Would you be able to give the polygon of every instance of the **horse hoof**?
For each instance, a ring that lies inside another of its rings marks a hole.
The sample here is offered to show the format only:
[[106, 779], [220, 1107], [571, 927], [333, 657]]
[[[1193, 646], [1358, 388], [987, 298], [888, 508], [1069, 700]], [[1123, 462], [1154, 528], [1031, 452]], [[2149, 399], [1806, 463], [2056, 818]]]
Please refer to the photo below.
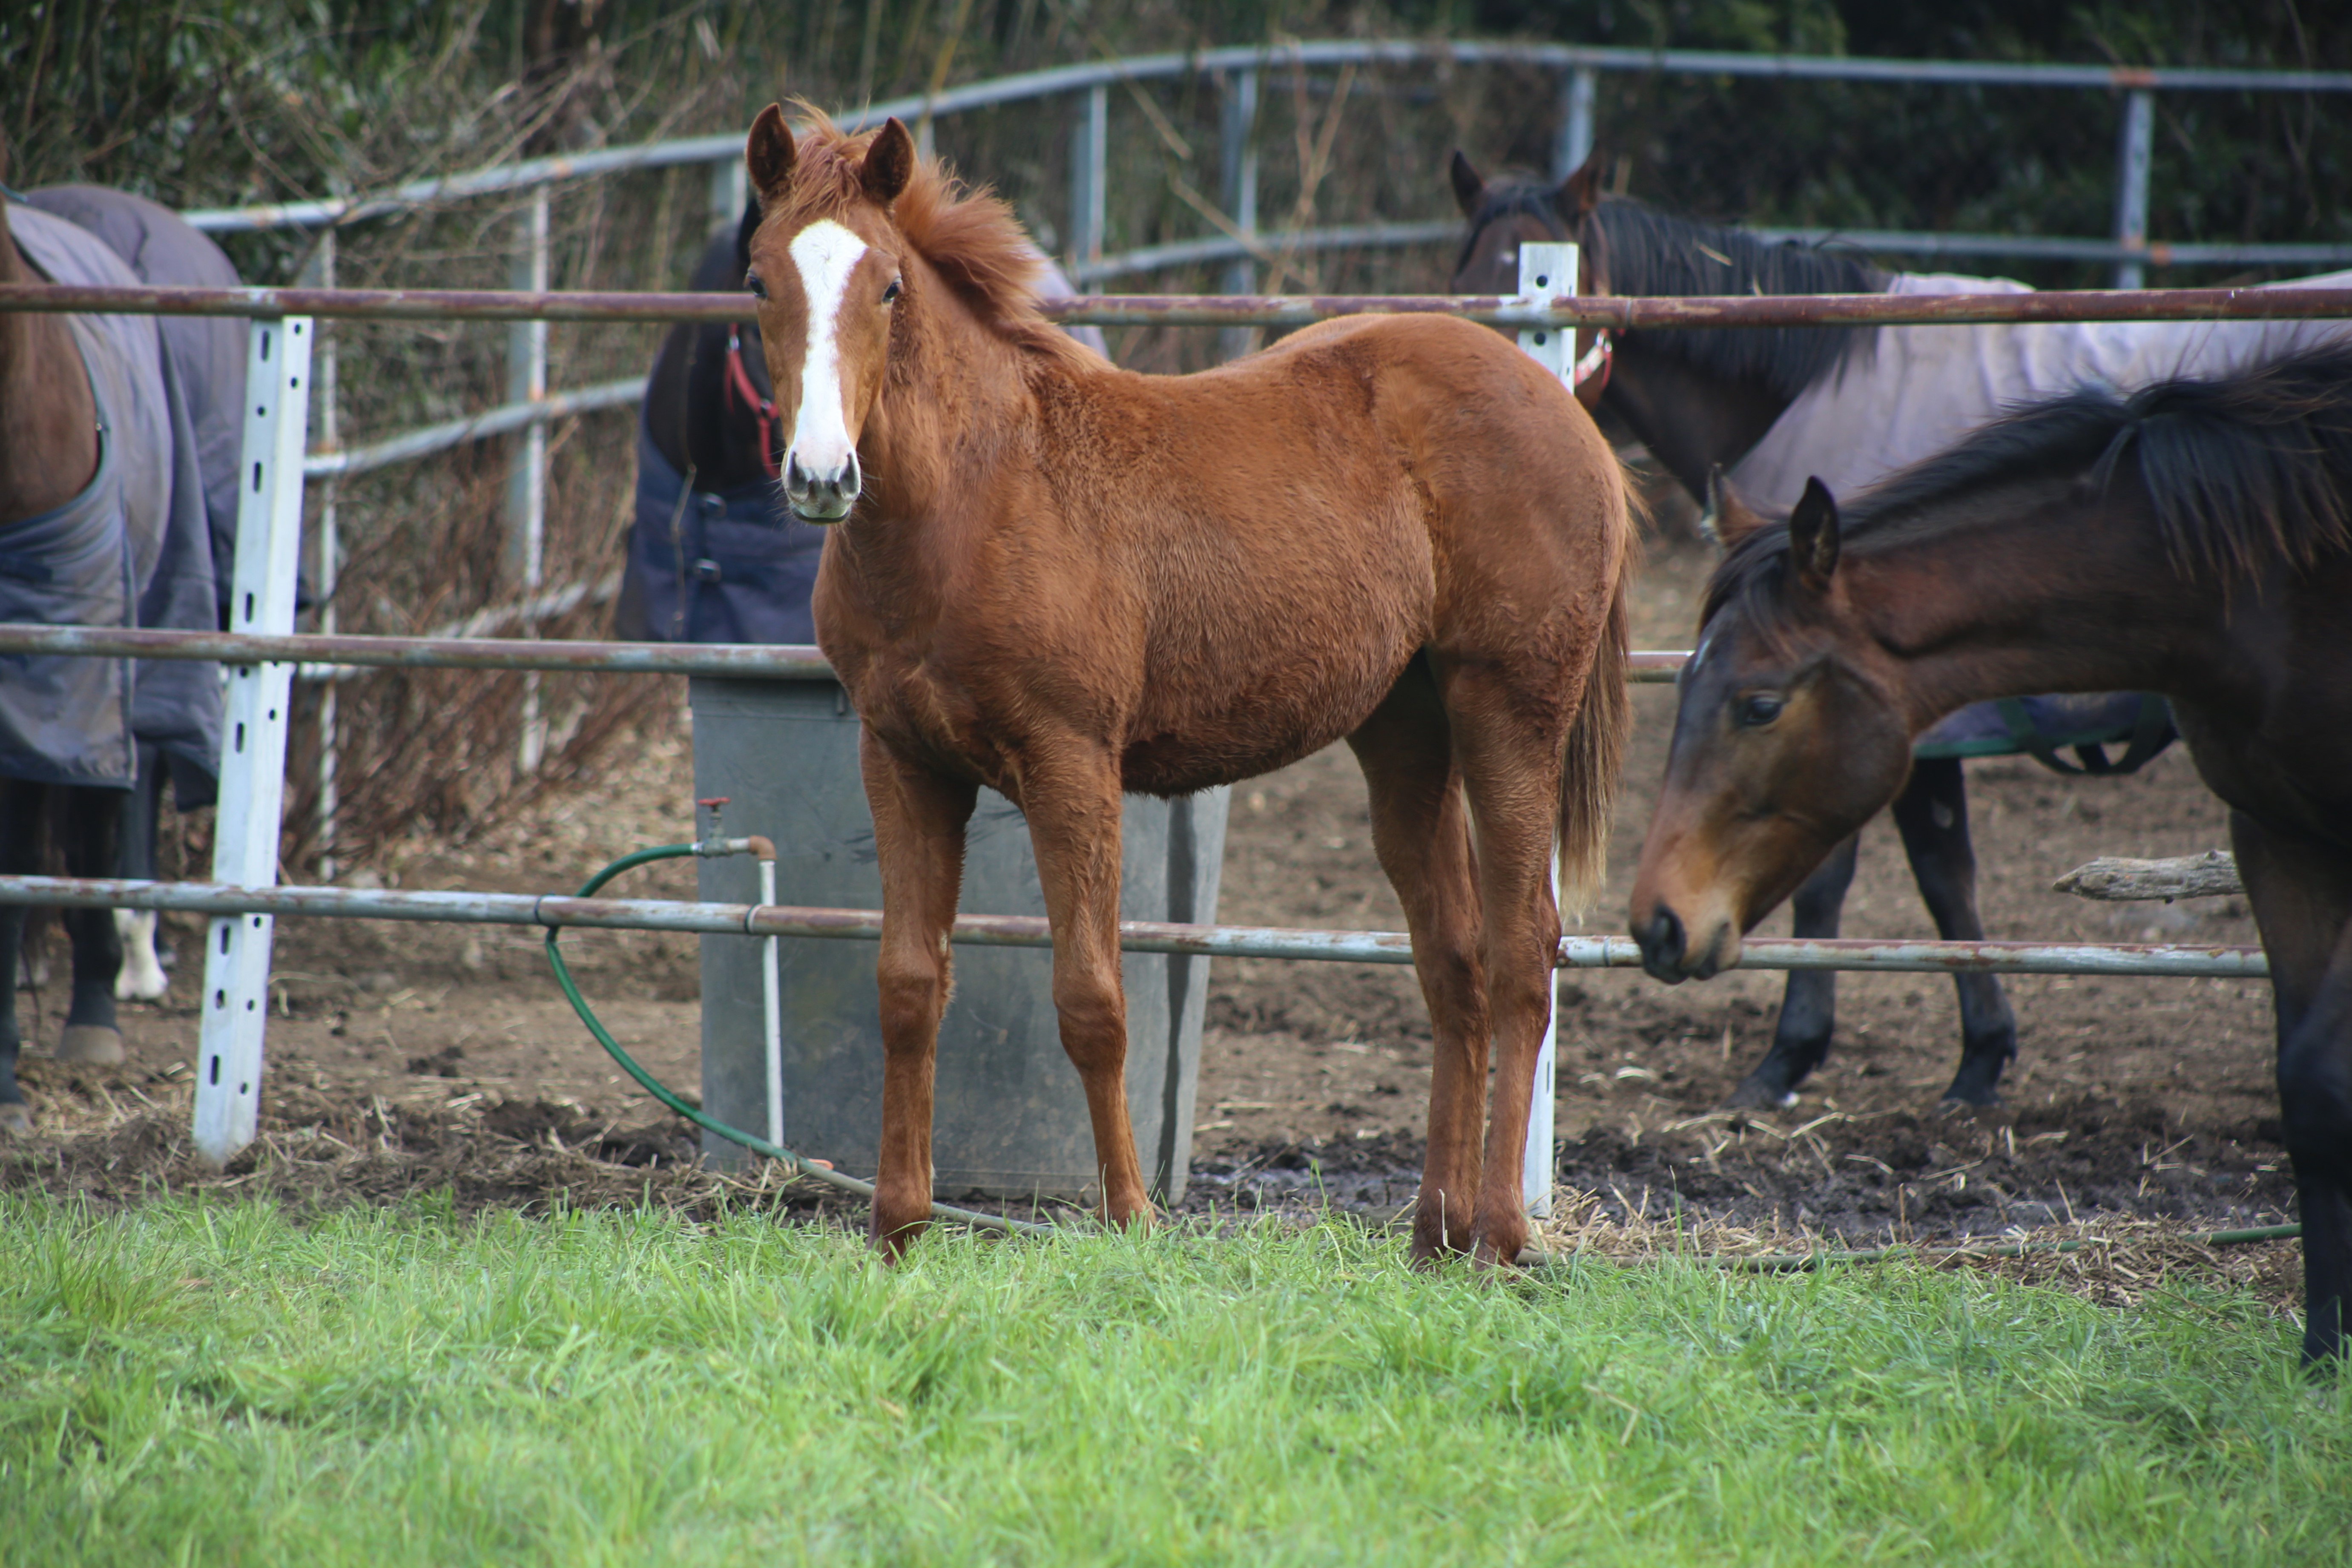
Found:
[[1472, 1252], [1470, 1260], [1475, 1278], [1490, 1279], [1520, 1271], [1519, 1260], [1526, 1251], [1525, 1242], [1511, 1247], [1507, 1256], [1502, 1247], [1491, 1241], [1482, 1240]]
[[1799, 1104], [1800, 1097], [1793, 1089], [1778, 1089], [1751, 1080], [1743, 1081], [1722, 1103], [1722, 1110], [1774, 1110], [1793, 1108]]
[[32, 1129], [32, 1121], [27, 1106], [20, 1102], [0, 1104], [0, 1135], [19, 1136], [28, 1134]]
[[150, 974], [135, 974], [128, 965], [119, 973], [114, 990], [117, 1002], [152, 1002], [163, 998], [169, 991], [169, 977], [159, 967]]
[[68, 1025], [64, 1031], [55, 1057], [58, 1061], [91, 1065], [120, 1065], [127, 1059], [120, 1030], [110, 1026]]

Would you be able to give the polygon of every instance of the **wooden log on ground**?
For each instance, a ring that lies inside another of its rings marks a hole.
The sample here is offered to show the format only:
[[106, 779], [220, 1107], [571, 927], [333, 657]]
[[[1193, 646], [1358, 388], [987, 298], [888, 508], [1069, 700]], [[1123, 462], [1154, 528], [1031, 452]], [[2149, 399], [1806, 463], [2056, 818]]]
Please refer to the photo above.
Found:
[[2092, 860], [2055, 879], [2053, 890], [2098, 900], [2114, 901], [2239, 894], [2244, 891], [2231, 853], [2212, 849], [2200, 856], [2150, 859], [2102, 857]]

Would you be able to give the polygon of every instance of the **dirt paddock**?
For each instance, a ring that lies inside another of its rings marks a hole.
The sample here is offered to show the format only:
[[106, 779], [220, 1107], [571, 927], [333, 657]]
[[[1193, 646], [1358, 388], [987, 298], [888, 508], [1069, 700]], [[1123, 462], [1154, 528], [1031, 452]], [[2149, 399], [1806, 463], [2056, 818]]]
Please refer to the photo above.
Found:
[[[2266, 984], [2216, 980], [2027, 978], [2011, 983], [2022, 1043], [1997, 1111], [1937, 1114], [1959, 1039], [1949, 983], [1928, 975], [1843, 975], [1832, 1057], [1788, 1111], [1727, 1115], [1714, 1108], [1770, 1039], [1782, 978], [1759, 972], [1669, 990], [1634, 972], [1564, 976], [1558, 1095], [1564, 1226], [1623, 1235], [1666, 1221], [1749, 1236], [1948, 1239], [2075, 1224], [2237, 1226], [2287, 1218], [2292, 1189], [2278, 1133]], [[187, 1158], [184, 1129], [197, 1024], [186, 972], [163, 1003], [125, 1008], [129, 1065], [94, 1073], [28, 1053], [22, 1067], [38, 1128], [0, 1155], [5, 1184], [121, 1202], [163, 1185], [251, 1184], [327, 1203], [446, 1188], [461, 1205], [664, 1200], [693, 1206], [760, 1193], [692, 1170], [687, 1131], [620, 1079], [556, 994], [530, 932], [314, 920], [279, 923], [262, 1146], [225, 1174], [206, 1175]], [[1219, 960], [1213, 972], [1189, 1211], [1331, 1205], [1383, 1221], [1412, 1198], [1429, 1066], [1428, 1026], [1410, 970], [1346, 964]], [[2022, 759], [1970, 764], [1970, 798], [1989, 935], [2046, 940], [2256, 940], [2241, 900], [2105, 907], [2048, 891], [2053, 878], [2095, 855], [2174, 856], [2225, 844], [2224, 817], [2178, 747], [2130, 779], [2063, 780]], [[1402, 916], [1370, 855], [1361, 781], [1340, 747], [1235, 789], [1219, 917], [1241, 924], [1402, 929]], [[400, 886], [563, 891], [625, 849], [690, 836], [688, 748], [683, 722], [630, 746], [598, 782], [485, 843], [403, 845], [348, 878]], [[690, 939], [638, 933], [574, 933], [566, 949], [607, 1023], [667, 1081], [697, 1081], [696, 963]], [[1586, 929], [1616, 930], [1664, 757], [1672, 689], [1644, 686], [1613, 848], [1612, 884]], [[1844, 929], [1848, 935], [1933, 936], [1888, 823], [1868, 828]], [[1636, 646], [1686, 647], [1708, 556], [1696, 545], [1654, 550], [1637, 595]], [[641, 872], [625, 892], [690, 897], [690, 868]], [[28, 1035], [55, 1036], [57, 996], [20, 994]], [[2255, 1268], [2287, 1291], [2291, 1252]], [[200, 948], [192, 921], [176, 933], [189, 964]]]

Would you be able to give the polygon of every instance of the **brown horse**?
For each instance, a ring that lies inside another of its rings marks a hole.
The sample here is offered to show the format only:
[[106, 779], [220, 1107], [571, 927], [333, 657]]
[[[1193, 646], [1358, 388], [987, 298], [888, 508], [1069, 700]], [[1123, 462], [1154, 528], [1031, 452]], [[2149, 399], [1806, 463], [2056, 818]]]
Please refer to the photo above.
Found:
[[[1623, 580], [1631, 540], [1621, 470], [1589, 419], [1557, 382], [1493, 332], [1448, 319], [1360, 319], [1325, 323], [1239, 363], [1185, 378], [1127, 374], [1076, 348], [1030, 303], [1034, 254], [1001, 202], [960, 192], [898, 123], [848, 137], [820, 120], [797, 143], [773, 105], [751, 128], [746, 162], [765, 217], [750, 247], [762, 342], [789, 444], [783, 486], [799, 516], [832, 524], [814, 595], [815, 630], [863, 721], [863, 767], [885, 896], [878, 981], [887, 1065], [874, 1240], [895, 1257], [920, 1229], [929, 1198], [933, 1049], [945, 1004], [966, 822], [982, 784], [1014, 800], [1027, 816], [1054, 938], [1054, 991], [1063, 1042], [1086, 1089], [1109, 1221], [1148, 1223], [1152, 1214], [1128, 1121], [1118, 922], [1122, 792], [1176, 795], [1255, 775], [1347, 738], [1370, 785], [1375, 847], [1406, 909], [1436, 1042], [1427, 1161], [1413, 1247], [1508, 1262], [1527, 1235], [1518, 1170], [1560, 922], [1547, 870], [1557, 841], [1565, 887], [1581, 896], [1597, 879], [1625, 727]], [[1481, 1143], [1490, 1037], [1498, 1051], [1492, 1117]]]
[[1685, 669], [1665, 783], [1633, 889], [1630, 921], [1651, 974], [1673, 984], [1736, 963], [1743, 935], [1906, 782], [1912, 737], [1962, 703], [2031, 691], [2149, 689], [2168, 696], [2206, 783], [2231, 809], [2231, 836], [2273, 975], [2284, 1131], [2298, 1184], [2305, 1238], [2308, 1358], [2339, 1354], [2352, 1268], [2352, 345], [2275, 360], [2231, 379], [2164, 382], [2126, 397], [2092, 389], [2026, 408], [1864, 495], [1846, 516], [1816, 480], [1781, 528], [1734, 516], [1732, 548], [1709, 585], [1699, 648]]
[[[0, 312], [0, 531], [54, 515], [85, 493], [99, 471], [100, 435], [95, 395], [68, 316], [45, 312]], [[56, 785], [16, 777], [0, 777], [0, 872], [46, 871], [44, 818], [75, 876], [115, 875], [122, 796], [117, 790]], [[122, 946], [110, 911], [82, 910], [63, 917], [74, 946], [72, 994], [59, 1055], [75, 1060], [121, 1061], [113, 993]], [[32, 1122], [15, 1073], [20, 1043], [16, 1014], [16, 972], [28, 910], [23, 906], [0, 907], [0, 1133], [23, 1132]], [[45, 280], [19, 252], [9, 230], [7, 201], [0, 199], [0, 283], [37, 283]], [[0, 146], [0, 174], [5, 174], [5, 148]]]

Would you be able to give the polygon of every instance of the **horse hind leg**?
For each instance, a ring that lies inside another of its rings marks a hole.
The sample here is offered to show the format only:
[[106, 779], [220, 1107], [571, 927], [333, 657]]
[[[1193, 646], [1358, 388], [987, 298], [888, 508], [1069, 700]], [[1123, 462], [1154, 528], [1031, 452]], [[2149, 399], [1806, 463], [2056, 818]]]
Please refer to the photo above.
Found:
[[167, 994], [170, 976], [161, 964], [157, 950], [158, 915], [153, 910], [117, 910], [111, 911], [123, 957], [113, 988], [117, 1001], [156, 1001]]
[[1415, 968], [1433, 1025], [1433, 1063], [1424, 1172], [1413, 1225], [1412, 1254], [1422, 1262], [1471, 1246], [1486, 1093], [1489, 1028], [1478, 903], [1469, 833], [1457, 773], [1451, 761], [1449, 726], [1423, 663], [1417, 659], [1384, 701], [1349, 740], [1368, 782], [1374, 849], [1403, 907], [1412, 941]]
[[1560, 923], [1551, 879], [1565, 742], [1574, 713], [1574, 700], [1547, 705], [1543, 693], [1523, 685], [1528, 666], [1514, 668], [1509, 659], [1491, 659], [1456, 668], [1442, 687], [1475, 837], [1475, 865], [1488, 1011], [1495, 1040], [1495, 1077], [1473, 1223], [1473, 1258], [1484, 1265], [1511, 1265], [1526, 1244], [1529, 1229], [1522, 1164], [1538, 1059], [1550, 1015]]
[[[124, 803], [117, 875], [132, 879], [152, 879], [156, 873], [158, 826], [165, 770], [159, 750], [143, 744], [139, 751], [139, 784]], [[158, 914], [153, 910], [116, 910], [113, 913], [122, 959], [114, 985], [116, 1001], [155, 1001], [167, 994], [169, 980], [157, 953]]]
[[[75, 909], [62, 917], [71, 942], [73, 975], [68, 1010], [57, 1055], [61, 1061], [114, 1066], [126, 1058], [117, 1022], [115, 987], [122, 959], [122, 945], [112, 910]], [[73, 788], [63, 791], [62, 831], [68, 873], [77, 877], [108, 877], [119, 868], [119, 847], [124, 804], [121, 791]]]
[[[1964, 776], [1959, 758], [1920, 759], [1892, 810], [1918, 888], [1941, 937], [1953, 941], [1982, 941], [1985, 933], [1975, 896], [1975, 864], [1969, 827]], [[1962, 1022], [1962, 1058], [1943, 1104], [1988, 1107], [1999, 1104], [1998, 1083], [2017, 1051], [2017, 1025], [1999, 977], [1989, 973], [1958, 973], [1954, 976]]]
[[2303, 1354], [2309, 1365], [2336, 1365], [2345, 1358], [2352, 1315], [2352, 858], [2325, 845], [2275, 835], [2242, 813], [2231, 813], [2232, 842], [2271, 967], [2277, 1028], [2277, 1075], [2284, 1138], [2293, 1163], [2303, 1236], [2305, 1312]]
[[[1724, 1101], [1727, 1108], [1780, 1109], [1796, 1103], [1798, 1087], [1827, 1057], [1835, 1026], [1835, 972], [1798, 970], [1789, 973], [1772, 1045], [1765, 1056]], [[1843, 905], [1855, 871], [1858, 835], [1843, 840], [1798, 890], [1791, 901], [1794, 935], [1801, 939], [1834, 937], [1839, 933]]]

